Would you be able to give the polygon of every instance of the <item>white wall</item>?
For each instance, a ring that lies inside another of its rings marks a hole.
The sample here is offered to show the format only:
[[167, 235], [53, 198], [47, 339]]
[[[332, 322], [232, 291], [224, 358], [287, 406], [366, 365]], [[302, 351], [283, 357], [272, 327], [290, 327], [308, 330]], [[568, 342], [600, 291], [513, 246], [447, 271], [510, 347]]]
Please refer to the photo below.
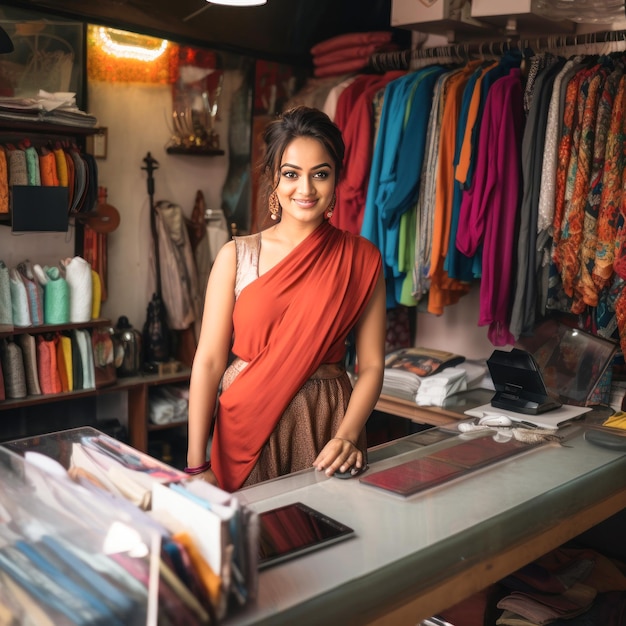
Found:
[[445, 308], [442, 316], [437, 316], [427, 313], [417, 313], [416, 345], [426, 347], [441, 349], [458, 353], [469, 359], [479, 359], [488, 358], [495, 348], [487, 338], [487, 327], [481, 327], [477, 325], [479, 310], [479, 285], [475, 284], [467, 295], [462, 298], [459, 303]]
[[155, 187], [154, 201], [168, 200], [181, 206], [186, 216], [190, 216], [198, 189], [203, 192], [207, 207], [221, 207], [221, 190], [227, 175], [228, 159], [227, 129], [230, 98], [235, 88], [236, 76], [227, 72], [217, 128], [226, 155], [213, 157], [169, 155], [165, 152], [170, 136], [168, 119], [172, 112], [170, 87], [139, 84], [126, 84], [90, 82], [88, 95], [89, 111], [98, 118], [99, 126], [108, 127], [107, 159], [98, 159], [99, 184], [108, 188], [108, 203], [117, 208], [121, 216], [120, 227], [108, 236], [109, 268], [108, 286], [109, 297], [102, 307], [102, 315], [116, 322], [120, 315], [126, 315], [135, 328], [141, 329], [145, 320], [147, 304], [154, 290], [154, 280], [151, 270], [151, 258], [150, 207], [144, 159], [149, 151], [160, 165], [154, 173]]
[[13, 234], [9, 225], [1, 224], [0, 229], [0, 258], [8, 267], [12, 267], [25, 260], [42, 265], [57, 265], [61, 259], [74, 256], [74, 240], [73, 227], [66, 233], [21, 233]]

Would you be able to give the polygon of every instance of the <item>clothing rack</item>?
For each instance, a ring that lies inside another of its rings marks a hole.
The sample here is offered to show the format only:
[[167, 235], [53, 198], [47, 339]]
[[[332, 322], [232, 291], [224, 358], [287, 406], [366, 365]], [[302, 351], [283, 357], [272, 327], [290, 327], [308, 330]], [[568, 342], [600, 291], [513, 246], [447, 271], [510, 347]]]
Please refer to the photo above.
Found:
[[599, 51], [590, 49], [601, 45], [611, 49], [606, 52], [626, 49], [626, 30], [617, 30], [578, 34], [558, 35], [533, 38], [523, 37], [460, 43], [438, 46], [373, 53], [369, 59], [369, 68], [374, 71], [405, 70], [413, 69], [432, 63], [447, 63], [464, 62], [472, 58], [500, 57], [508, 51], [518, 50], [526, 56], [531, 56], [539, 52], [546, 51], [560, 52], [569, 48], [587, 48], [591, 54]]

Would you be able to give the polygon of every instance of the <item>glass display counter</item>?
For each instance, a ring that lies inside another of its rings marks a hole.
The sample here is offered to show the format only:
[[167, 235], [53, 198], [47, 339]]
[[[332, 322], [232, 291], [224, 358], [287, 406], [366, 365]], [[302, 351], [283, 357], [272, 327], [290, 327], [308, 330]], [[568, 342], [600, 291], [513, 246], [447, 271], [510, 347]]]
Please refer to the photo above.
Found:
[[[340, 480], [311, 469], [242, 490], [239, 499], [259, 512], [299, 500], [356, 530], [356, 537], [261, 572], [257, 604], [228, 617], [227, 625], [272, 624], [414, 624], [451, 606], [564, 543], [626, 507], [626, 453], [592, 445], [584, 439], [585, 425], [576, 423], [563, 431], [567, 441], [545, 443], [529, 452], [518, 455], [416, 495], [405, 498], [361, 483], [358, 479]], [[370, 450], [370, 473], [456, 445], [465, 436], [440, 426]]]
[[253, 601], [258, 583], [256, 513], [240, 505], [237, 497], [201, 481], [192, 481], [186, 474], [89, 426], [5, 443], [0, 448], [0, 608], [17, 623], [125, 626], [180, 624], [200, 626], [219, 623], [233, 606]]
[[[560, 430], [563, 441], [548, 441], [531, 450], [477, 470], [462, 477], [406, 498], [363, 483], [357, 478], [341, 480], [310, 469], [238, 491], [237, 498], [242, 507], [258, 513], [298, 501], [356, 530], [354, 537], [260, 571], [256, 599], [227, 613], [222, 623], [226, 626], [339, 623], [349, 625], [414, 624], [451, 606], [573, 538], [626, 507], [626, 452], [592, 445], [584, 436], [602, 413], [592, 412], [587, 419]], [[466, 439], [454, 426], [432, 428], [369, 450], [369, 468], [363, 476], [454, 447]], [[68, 466], [67, 439], [62, 433], [4, 444], [9, 450], [0, 449], [4, 504], [10, 509], [20, 497], [19, 491], [6, 491], [5, 474], [17, 481], [22, 471], [19, 458], [30, 451], [49, 456]], [[65, 536], [79, 536], [75, 526], [60, 524], [57, 531]], [[79, 521], [85, 532], [92, 532], [92, 516]], [[30, 490], [31, 506], [36, 507], [38, 495]], [[36, 520], [39, 516], [35, 507], [29, 515]], [[108, 519], [120, 512], [110, 510]]]
[[27, 459], [0, 447], [0, 603], [4, 610], [3, 614], [13, 616], [10, 623], [65, 624], [107, 624], [123, 626], [141, 626], [157, 622], [161, 535], [147, 519], [129, 515], [129, 509], [111, 506], [109, 502], [68, 480], [62, 467], [49, 456], [32, 453]]

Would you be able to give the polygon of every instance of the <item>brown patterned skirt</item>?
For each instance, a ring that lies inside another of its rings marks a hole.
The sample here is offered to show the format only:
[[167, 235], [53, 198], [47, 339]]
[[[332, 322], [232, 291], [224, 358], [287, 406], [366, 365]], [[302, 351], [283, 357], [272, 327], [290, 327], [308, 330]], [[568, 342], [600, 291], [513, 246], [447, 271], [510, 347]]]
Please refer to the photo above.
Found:
[[[326, 444], [334, 435], [343, 419], [352, 390], [350, 379], [342, 364], [322, 364], [304, 384], [291, 401], [262, 450], [259, 459], [242, 487], [248, 486], [283, 475], [304, 469], [311, 468], [314, 460]], [[237, 357], [225, 372], [222, 383], [223, 389], [227, 389], [238, 375], [248, 364]], [[367, 446], [365, 430], [363, 430], [357, 443], [365, 458]]]

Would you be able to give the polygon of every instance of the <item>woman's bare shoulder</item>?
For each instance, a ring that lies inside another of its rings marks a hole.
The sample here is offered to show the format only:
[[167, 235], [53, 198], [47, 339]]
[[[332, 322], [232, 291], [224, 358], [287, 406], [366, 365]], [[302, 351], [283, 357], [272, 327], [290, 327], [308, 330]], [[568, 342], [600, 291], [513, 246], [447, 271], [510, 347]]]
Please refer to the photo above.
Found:
[[234, 274], [236, 270], [236, 248], [234, 240], [230, 240], [221, 247], [217, 254], [211, 270], [211, 274], [218, 272], [222, 274], [226, 272]]

